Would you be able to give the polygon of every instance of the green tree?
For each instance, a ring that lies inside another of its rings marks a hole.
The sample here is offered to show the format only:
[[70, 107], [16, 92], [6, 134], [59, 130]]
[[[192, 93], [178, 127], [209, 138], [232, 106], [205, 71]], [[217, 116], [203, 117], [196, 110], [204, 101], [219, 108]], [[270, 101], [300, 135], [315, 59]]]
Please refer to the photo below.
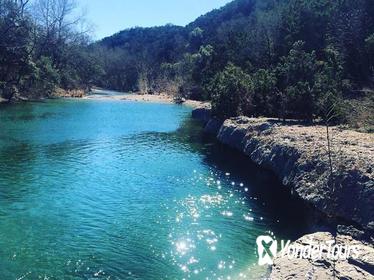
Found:
[[304, 49], [304, 42], [300, 41], [297, 41], [287, 56], [282, 58], [277, 67], [278, 84], [279, 88], [283, 93], [285, 106], [285, 116], [295, 118], [303, 119], [311, 121], [316, 113], [317, 101], [317, 97], [314, 88], [315, 79], [318, 68], [315, 52], [308, 53]]
[[232, 64], [228, 64], [223, 71], [218, 73], [212, 80], [209, 85], [207, 90], [209, 91], [212, 97], [212, 110], [214, 115], [222, 119], [225, 119], [243, 114], [250, 114], [252, 110], [252, 104], [253, 86], [251, 77], [240, 68]]
[[344, 72], [343, 61], [341, 55], [337, 49], [331, 46], [325, 49], [325, 61], [320, 62], [321, 65], [316, 77], [314, 88], [317, 95], [318, 107], [317, 115], [326, 121], [328, 120], [329, 124], [338, 122], [344, 120], [346, 113], [345, 111], [344, 113], [343, 94], [350, 90], [350, 83], [346, 80], [343, 79], [343, 70]]
[[191, 52], [195, 52], [195, 51], [199, 50], [199, 49], [203, 42], [203, 38], [204, 30], [199, 27], [195, 27], [189, 34], [189, 40], [190, 48]]
[[24, 1], [0, 0], [0, 96], [2, 96], [10, 101], [15, 95], [19, 93], [20, 86], [26, 76], [31, 75], [32, 66], [31, 55], [32, 47], [31, 43], [32, 25], [31, 21], [25, 13], [25, 5]]
[[273, 70], [260, 69], [252, 75], [253, 85], [253, 97], [254, 115], [259, 116], [276, 116], [277, 108], [279, 106], [278, 101], [278, 91], [276, 86], [277, 84], [277, 79]]
[[60, 82], [60, 76], [57, 70], [53, 67], [51, 59], [43, 56], [35, 63], [35, 67], [32, 75], [26, 84], [23, 91], [28, 93], [34, 98], [51, 95], [59, 84]]

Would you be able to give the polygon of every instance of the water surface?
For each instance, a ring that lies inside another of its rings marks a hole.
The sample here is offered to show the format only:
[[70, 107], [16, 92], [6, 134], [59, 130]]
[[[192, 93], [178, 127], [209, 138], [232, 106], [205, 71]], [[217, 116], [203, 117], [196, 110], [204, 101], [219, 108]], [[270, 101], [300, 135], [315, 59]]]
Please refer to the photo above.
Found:
[[280, 238], [297, 238], [304, 230], [302, 211], [293, 211], [297, 206], [272, 176], [253, 167], [239, 155], [220, 146], [202, 136], [201, 127], [190, 118], [191, 108], [176, 105], [85, 100], [71, 101], [66, 100], [13, 105], [0, 107], [0, 279], [231, 279], [258, 279], [265, 269], [257, 266], [255, 240], [258, 235], [273, 232]]

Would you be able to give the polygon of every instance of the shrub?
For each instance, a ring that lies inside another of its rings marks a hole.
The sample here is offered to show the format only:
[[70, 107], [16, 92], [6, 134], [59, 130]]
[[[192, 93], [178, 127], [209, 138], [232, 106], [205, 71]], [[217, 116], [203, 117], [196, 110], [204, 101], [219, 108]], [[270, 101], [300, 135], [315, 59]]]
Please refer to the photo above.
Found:
[[257, 116], [277, 116], [278, 98], [276, 85], [277, 83], [277, 79], [275, 75], [274, 71], [270, 70], [260, 69], [252, 75], [253, 87], [253, 92], [254, 92], [253, 96], [254, 114]]
[[296, 41], [287, 57], [282, 57], [281, 61], [278, 65], [276, 70], [278, 78], [278, 85], [283, 94], [283, 101], [285, 104], [285, 116], [302, 119], [312, 120], [317, 109], [317, 98], [315, 90], [314, 92], [314, 87], [318, 66], [316, 56], [314, 52], [309, 53], [304, 50], [304, 42], [300, 41]]
[[243, 114], [248, 115], [253, 111], [252, 99], [253, 95], [253, 84], [250, 76], [242, 71], [242, 69], [230, 63], [229, 63], [222, 72], [217, 73], [209, 84], [207, 90], [212, 97], [212, 110], [214, 115], [222, 119], [225, 119]]

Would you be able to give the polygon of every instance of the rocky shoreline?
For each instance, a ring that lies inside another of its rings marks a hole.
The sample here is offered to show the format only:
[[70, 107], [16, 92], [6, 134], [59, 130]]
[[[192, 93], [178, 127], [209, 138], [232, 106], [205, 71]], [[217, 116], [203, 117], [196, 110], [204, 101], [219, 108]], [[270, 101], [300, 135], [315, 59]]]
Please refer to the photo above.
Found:
[[[374, 135], [345, 130], [334, 127], [330, 128], [331, 144], [332, 174], [327, 150], [326, 129], [323, 125], [305, 126], [295, 121], [281, 122], [275, 119], [238, 117], [222, 122], [211, 117], [209, 107], [194, 109], [192, 116], [204, 123], [206, 132], [215, 135], [218, 141], [247, 155], [252, 161], [260, 166], [272, 171], [291, 192], [324, 216], [327, 221], [332, 223], [336, 226], [336, 231], [330, 233], [320, 232], [313, 233], [316, 240], [326, 238], [326, 234], [351, 243], [359, 243], [372, 249], [374, 226], [374, 172], [372, 163], [374, 156]], [[374, 261], [373, 257], [365, 262], [337, 261], [333, 266], [327, 262], [318, 263], [305, 260], [299, 261], [291, 261], [280, 258], [276, 260], [272, 270], [271, 279], [306, 279], [306, 272], [314, 279], [358, 279], [367, 279], [367, 275], [373, 275]], [[305, 242], [306, 237], [302, 237], [298, 242]]]

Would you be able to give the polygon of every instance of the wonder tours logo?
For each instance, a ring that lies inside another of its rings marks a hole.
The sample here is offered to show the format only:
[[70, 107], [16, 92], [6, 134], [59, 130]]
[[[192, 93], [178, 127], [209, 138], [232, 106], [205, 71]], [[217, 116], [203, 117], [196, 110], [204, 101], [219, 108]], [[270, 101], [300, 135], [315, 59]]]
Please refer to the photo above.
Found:
[[288, 257], [288, 259], [300, 259], [321, 260], [325, 258], [335, 261], [338, 260], [346, 260], [350, 258], [358, 259], [359, 255], [359, 246], [357, 245], [336, 244], [335, 240], [331, 240], [320, 242], [315, 241], [312, 239], [305, 245], [303, 244], [293, 243], [289, 240], [286, 241], [282, 240], [278, 241], [273, 236], [263, 235], [258, 237], [256, 241], [258, 257], [258, 263], [260, 266], [267, 265], [273, 265], [273, 262], [276, 257]]

